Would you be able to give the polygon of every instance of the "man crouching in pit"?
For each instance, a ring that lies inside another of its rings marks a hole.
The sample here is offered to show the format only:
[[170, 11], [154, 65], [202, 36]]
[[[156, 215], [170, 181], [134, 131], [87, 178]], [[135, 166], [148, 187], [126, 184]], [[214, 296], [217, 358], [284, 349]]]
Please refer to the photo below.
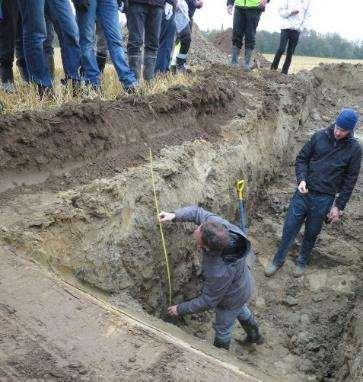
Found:
[[168, 313], [173, 316], [191, 314], [213, 309], [215, 313], [215, 321], [214, 325], [215, 335], [214, 346], [228, 350], [230, 346], [232, 329], [237, 318], [247, 335], [243, 343], [248, 344], [261, 344], [263, 340], [256, 322], [247, 305], [253, 290], [253, 279], [246, 261], [246, 257], [250, 249], [251, 245], [241, 229], [220, 217], [197, 206], [190, 206], [176, 210], [174, 213], [168, 212], [161, 212], [159, 218], [162, 223], [170, 221], [183, 222], [193, 222], [198, 225], [193, 234], [197, 247], [203, 253], [202, 268], [202, 273], [204, 281], [202, 293], [199, 297], [193, 299], [168, 308]]

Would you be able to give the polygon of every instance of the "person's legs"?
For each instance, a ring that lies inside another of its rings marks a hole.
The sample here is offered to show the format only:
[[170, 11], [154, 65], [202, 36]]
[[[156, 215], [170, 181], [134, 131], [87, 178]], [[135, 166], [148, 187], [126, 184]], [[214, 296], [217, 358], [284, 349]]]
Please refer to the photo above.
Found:
[[99, 21], [96, 20], [96, 59], [98, 67], [101, 73], [103, 72], [106, 64], [108, 51], [106, 38], [105, 38], [103, 30], [101, 25]]
[[240, 313], [240, 309], [234, 311], [222, 309], [217, 307], [215, 310], [215, 321], [213, 326], [215, 331], [215, 335], [214, 346], [228, 350], [230, 346], [232, 331], [234, 324], [238, 314]]
[[177, 61], [177, 69], [181, 70], [185, 70], [185, 65], [190, 47], [191, 43], [191, 33], [190, 26], [188, 23], [187, 26], [179, 33], [178, 37], [181, 43], [179, 52], [176, 57]]
[[13, 67], [14, 55], [14, 50], [17, 32], [17, 25], [19, 14], [17, 3], [12, 0], [4, 0], [2, 4], [3, 17], [0, 21], [0, 87], [7, 92], [12, 92], [14, 89]]
[[257, 26], [260, 18], [260, 11], [258, 10], [248, 9], [246, 12], [246, 16], [245, 39], [245, 51], [244, 70], [250, 70], [252, 66], [252, 54], [255, 47], [256, 33]]
[[245, 331], [247, 335], [247, 336], [242, 342], [245, 344], [251, 344], [253, 343], [260, 344], [264, 341], [259, 331], [258, 325], [254, 318], [253, 314], [252, 313], [249, 309], [246, 304], [241, 308], [241, 309], [238, 314], [237, 318], [239, 322]]
[[80, 79], [79, 71], [81, 64], [81, 53], [79, 41], [79, 30], [70, 2], [62, 0], [46, 0], [50, 17], [56, 28], [60, 32], [59, 40], [61, 44], [61, 50], [63, 67], [66, 77], [75, 81], [79, 81]]
[[155, 73], [164, 73], [169, 71], [169, 67], [173, 46], [174, 41], [176, 32], [176, 28], [174, 19], [174, 15], [169, 19], [167, 21], [164, 14], [162, 23], [159, 43], [159, 47], [157, 57], [155, 69]]
[[[15, 53], [17, 61], [16, 62], [19, 71], [23, 81], [27, 83], [29, 82], [29, 74], [26, 63], [24, 54], [23, 41], [23, 33], [21, 16], [19, 10], [18, 15], [17, 28], [17, 32], [15, 44]], [[17, 4], [16, 2], [13, 4]]]
[[80, 44], [82, 56], [81, 59], [83, 75], [87, 83], [93, 85], [91, 86], [98, 87], [100, 84], [100, 72], [98, 67], [94, 50], [95, 24], [96, 20], [97, 4], [97, 0], [89, 0], [89, 6], [86, 12], [81, 11], [77, 11], [77, 20], [79, 29], [80, 37]]
[[311, 194], [309, 197], [310, 202], [310, 206], [305, 225], [305, 231], [298, 258], [297, 259], [296, 264], [302, 268], [306, 267], [306, 266], [310, 259], [312, 249], [315, 244], [317, 238], [322, 228], [327, 215], [334, 201], [334, 197], [329, 195], [321, 195]]
[[282, 71], [283, 74], [287, 74], [291, 63], [292, 57], [298, 42], [300, 33], [296, 30], [288, 30], [288, 43], [286, 56]]
[[19, 8], [21, 13], [23, 30], [23, 42], [24, 54], [29, 74], [30, 81], [36, 83], [39, 89], [39, 94], [42, 96], [45, 90], [52, 88], [52, 83], [44, 51], [44, 42], [46, 39], [46, 26], [44, 12], [45, 0], [18, 0]]
[[242, 8], [238, 7], [235, 7], [234, 11], [233, 20], [232, 43], [231, 65], [236, 66], [238, 65], [238, 59], [242, 46], [244, 34], [244, 31], [242, 27], [243, 20], [244, 14]]
[[292, 199], [285, 218], [282, 236], [281, 241], [273, 260], [273, 264], [277, 267], [281, 267], [284, 262], [289, 248], [295, 239], [308, 213], [307, 197], [302, 195], [297, 191], [294, 195]]
[[271, 69], [273, 70], [277, 70], [279, 65], [280, 60], [282, 56], [285, 51], [287, 45], [288, 37], [288, 30], [286, 29], [282, 29], [280, 35], [280, 41], [279, 46], [274, 57], [273, 61], [271, 65]]
[[47, 37], [44, 43], [44, 51], [47, 59], [48, 67], [49, 70], [52, 78], [52, 81], [54, 81], [55, 73], [54, 54], [54, 50], [53, 46], [54, 42], [54, 28], [50, 18], [47, 12], [45, 12], [45, 19], [46, 23]]
[[97, 17], [102, 27], [107, 42], [110, 55], [120, 81], [126, 89], [136, 85], [136, 76], [130, 69], [126, 61], [122, 45], [122, 37], [118, 15], [118, 6], [116, 0], [98, 0]]
[[128, 9], [127, 24], [129, 33], [128, 44], [127, 43], [128, 59], [130, 68], [135, 74], [137, 79], [139, 79], [141, 75], [141, 48], [143, 44], [144, 39], [145, 27], [145, 23], [148, 11], [148, 6], [144, 4], [137, 3], [131, 2]]
[[144, 61], [143, 76], [145, 81], [151, 81], [154, 77], [155, 71], [155, 67], [159, 44], [160, 35], [162, 18], [164, 11], [162, 7], [154, 6], [149, 6], [145, 24], [145, 40]]

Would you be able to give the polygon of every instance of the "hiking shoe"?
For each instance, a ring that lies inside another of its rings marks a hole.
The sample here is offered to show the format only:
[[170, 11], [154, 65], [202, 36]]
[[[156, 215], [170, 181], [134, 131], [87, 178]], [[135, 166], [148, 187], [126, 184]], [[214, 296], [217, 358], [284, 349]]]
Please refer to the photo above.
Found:
[[293, 272], [294, 277], [300, 277], [305, 273], [306, 267], [305, 267], [301, 265], [296, 265]]
[[277, 272], [277, 271], [280, 267], [274, 264], [273, 261], [270, 261], [266, 267], [265, 270], [265, 276], [269, 277], [273, 275], [273, 274]]

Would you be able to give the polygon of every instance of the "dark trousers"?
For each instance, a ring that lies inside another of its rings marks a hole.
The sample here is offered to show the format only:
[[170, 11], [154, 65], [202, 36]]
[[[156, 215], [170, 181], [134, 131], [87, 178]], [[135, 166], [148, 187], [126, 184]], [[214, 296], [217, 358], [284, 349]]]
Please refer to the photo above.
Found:
[[298, 42], [300, 33], [298, 30], [288, 29], [282, 29], [280, 36], [280, 44], [276, 53], [273, 61], [271, 67], [271, 69], [277, 70], [279, 65], [280, 60], [287, 47], [287, 51], [285, 61], [282, 69], [282, 73], [287, 74], [291, 63], [292, 57]]
[[160, 37], [159, 42], [159, 46], [156, 63], [155, 72], [165, 73], [169, 70], [169, 66], [175, 37], [176, 32], [176, 28], [174, 19], [174, 15], [167, 21], [164, 14], [162, 21]]
[[180, 43], [179, 57], [180, 56], [186, 58], [187, 55], [189, 51], [191, 43], [191, 31], [190, 24], [188, 24], [178, 35], [177, 39]]
[[161, 26], [164, 9], [161, 7], [145, 4], [131, 2], [129, 6], [128, 13], [127, 22], [129, 34], [127, 48], [129, 56], [137, 56], [141, 55], [141, 48], [144, 43], [145, 56], [156, 56], [158, 51]]
[[13, 72], [12, 70], [15, 52], [17, 59], [17, 64], [22, 74], [27, 75], [25, 60], [23, 53], [21, 19], [17, 1], [13, 0], [3, 0], [2, 7], [3, 18], [0, 22], [0, 80], [3, 82], [13, 82]]
[[296, 263], [301, 266], [305, 266], [309, 261], [312, 249], [321, 230], [327, 215], [334, 201], [334, 195], [318, 194], [310, 191], [305, 196], [298, 191], [294, 195], [292, 199], [285, 218], [281, 242], [272, 262], [277, 266], [281, 266], [285, 260], [289, 248], [294, 241], [303, 223], [305, 222], [305, 231], [298, 258]]
[[261, 14], [260, 10], [256, 9], [252, 9], [237, 7], [235, 7], [233, 21], [233, 28], [232, 41], [233, 45], [241, 49], [243, 42], [243, 37], [245, 40], [245, 48], [250, 49], [254, 49], [255, 45], [256, 31]]

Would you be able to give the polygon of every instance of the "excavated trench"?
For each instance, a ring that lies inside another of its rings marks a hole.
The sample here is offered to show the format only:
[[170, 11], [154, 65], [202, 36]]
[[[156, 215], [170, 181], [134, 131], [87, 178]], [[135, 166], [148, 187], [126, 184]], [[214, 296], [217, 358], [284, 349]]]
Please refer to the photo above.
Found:
[[[150, 148], [154, 155], [157, 192], [160, 208], [170, 211], [182, 205], [197, 203], [231, 220], [236, 220], [235, 180], [243, 178], [248, 181], [248, 213], [251, 221], [250, 232], [257, 254], [254, 270], [257, 288], [251, 306], [260, 322], [266, 341], [260, 348], [245, 349], [233, 342], [231, 351], [241, 362], [279, 380], [304, 381], [357, 381], [361, 379], [362, 302], [361, 287], [362, 248], [360, 203], [362, 184], [358, 185], [345, 218], [338, 226], [326, 228], [315, 250], [313, 262], [306, 276], [295, 280], [291, 275], [292, 261], [288, 260], [284, 270], [271, 280], [263, 277], [263, 267], [277, 245], [288, 200], [294, 187], [292, 166], [295, 154], [314, 129], [323, 127], [330, 123], [341, 106], [353, 106], [363, 112], [363, 66], [340, 65], [319, 67], [310, 72], [288, 77], [262, 70], [252, 74], [237, 73], [223, 66], [218, 66], [196, 73], [192, 86], [173, 88], [163, 94], [137, 99], [132, 97], [112, 103], [90, 101], [78, 106], [69, 105], [57, 111], [44, 114], [25, 113], [19, 116], [2, 117], [0, 121], [1, 201], [0, 241], [46, 265], [61, 277], [104, 292], [114, 305], [138, 311], [147, 320], [147, 313], [164, 319], [167, 300], [165, 270], [154, 206], [148, 154]], [[199, 258], [190, 236], [193, 228], [190, 224], [170, 225], [164, 227], [172, 273], [173, 303], [197, 296], [201, 287]], [[178, 323], [186, 332], [206, 341], [212, 338], [211, 313], [191, 316]], [[236, 327], [235, 337], [242, 336], [242, 330]]]

